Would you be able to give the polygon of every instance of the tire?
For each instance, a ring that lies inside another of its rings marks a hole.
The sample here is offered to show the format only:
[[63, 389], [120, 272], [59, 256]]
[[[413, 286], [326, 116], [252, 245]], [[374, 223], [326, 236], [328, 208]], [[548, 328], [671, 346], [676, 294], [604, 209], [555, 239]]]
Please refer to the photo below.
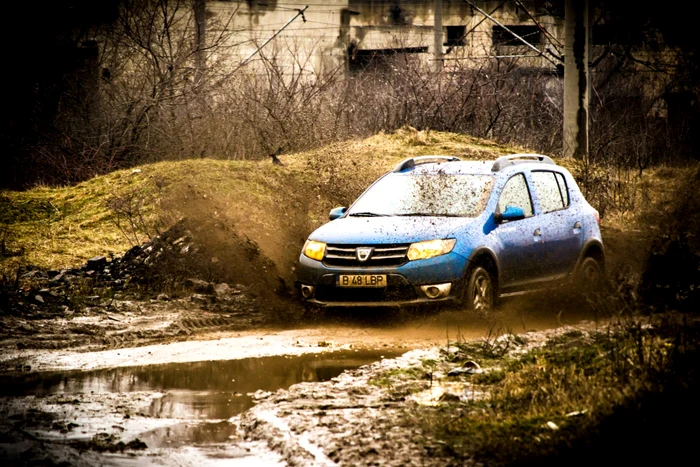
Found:
[[467, 310], [474, 311], [484, 314], [488, 314], [495, 310], [496, 300], [493, 278], [489, 272], [481, 266], [477, 266], [470, 272], [463, 297], [463, 302]]
[[579, 266], [579, 267], [575, 276], [575, 288], [576, 292], [586, 297], [592, 296], [599, 293], [603, 292], [605, 284], [604, 280], [603, 269], [598, 261], [592, 257], [586, 257]]

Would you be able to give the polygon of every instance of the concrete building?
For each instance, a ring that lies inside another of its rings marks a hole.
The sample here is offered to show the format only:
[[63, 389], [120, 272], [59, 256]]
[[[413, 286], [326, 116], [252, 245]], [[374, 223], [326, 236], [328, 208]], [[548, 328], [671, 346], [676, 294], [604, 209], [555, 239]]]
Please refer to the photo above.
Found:
[[[467, 62], [474, 66], [484, 60], [518, 58], [522, 67], [554, 71], [561, 61], [556, 58], [563, 52], [563, 18], [546, 9], [543, 1], [487, 1], [443, 0], [439, 2], [412, 0], [312, 0], [305, 2], [267, 0], [249, 1], [206, 1], [209, 27], [229, 22], [235, 33], [231, 40], [235, 46], [234, 61], [243, 62], [292, 18], [298, 16], [248, 63], [254, 63], [263, 59], [275, 61], [278, 66], [302, 68], [305, 73], [319, 74], [342, 68], [348, 73], [383, 66], [387, 58], [399, 53], [415, 54], [427, 62], [438, 60], [447, 67]], [[438, 5], [438, 33], [440, 37], [436, 39], [436, 5]], [[529, 43], [524, 43], [516, 35]]]

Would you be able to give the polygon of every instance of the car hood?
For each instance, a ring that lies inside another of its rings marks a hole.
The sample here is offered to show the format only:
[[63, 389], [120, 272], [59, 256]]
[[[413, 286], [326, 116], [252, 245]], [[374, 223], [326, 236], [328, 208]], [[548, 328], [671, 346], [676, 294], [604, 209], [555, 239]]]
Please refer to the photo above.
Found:
[[345, 217], [330, 222], [320, 227], [310, 235], [310, 239], [332, 244], [376, 244], [411, 243], [426, 240], [455, 237], [457, 232], [464, 229], [475, 220], [474, 218], [456, 217]]

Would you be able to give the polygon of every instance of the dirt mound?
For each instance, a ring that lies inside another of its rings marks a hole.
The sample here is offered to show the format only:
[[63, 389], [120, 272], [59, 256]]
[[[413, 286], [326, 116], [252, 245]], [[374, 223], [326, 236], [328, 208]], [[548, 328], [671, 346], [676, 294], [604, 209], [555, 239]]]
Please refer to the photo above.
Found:
[[[209, 222], [199, 218], [194, 220], [182, 219], [165, 232], [144, 245], [132, 248], [121, 258], [113, 261], [113, 272], [120, 276], [130, 274], [132, 284], [142, 284], [147, 291], [155, 292], [178, 292], [184, 289], [193, 289], [193, 284], [202, 283], [206, 284], [213, 290], [215, 284], [237, 284], [239, 288], [243, 288], [264, 299], [276, 296], [283, 298], [290, 294], [289, 286], [279, 274], [277, 268], [272, 260], [260, 252], [260, 248], [255, 242], [236, 233], [231, 227], [221, 223]], [[195, 292], [211, 292], [208, 290], [199, 290], [194, 286]]]

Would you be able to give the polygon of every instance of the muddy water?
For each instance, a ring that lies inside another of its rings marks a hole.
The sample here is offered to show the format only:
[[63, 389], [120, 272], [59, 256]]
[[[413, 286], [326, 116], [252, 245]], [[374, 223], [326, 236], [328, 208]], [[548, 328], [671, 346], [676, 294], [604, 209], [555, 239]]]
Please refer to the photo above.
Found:
[[[174, 424], [141, 434], [140, 438], [151, 448], [166, 446], [175, 447], [188, 444], [224, 443], [236, 429], [227, 420], [251, 407], [255, 402], [256, 396], [301, 382], [327, 381], [348, 369], [354, 369], [381, 359], [398, 356], [402, 351], [385, 349], [381, 350], [347, 350], [297, 356], [278, 356], [235, 360], [125, 367], [85, 372], [39, 373], [22, 377], [0, 377], [0, 397], [33, 396], [40, 398], [53, 395], [75, 396], [83, 394], [130, 393], [156, 392], [165, 394], [153, 400], [146, 412], [135, 415], [153, 418], [174, 420]], [[217, 423], [197, 423], [204, 421]]]

